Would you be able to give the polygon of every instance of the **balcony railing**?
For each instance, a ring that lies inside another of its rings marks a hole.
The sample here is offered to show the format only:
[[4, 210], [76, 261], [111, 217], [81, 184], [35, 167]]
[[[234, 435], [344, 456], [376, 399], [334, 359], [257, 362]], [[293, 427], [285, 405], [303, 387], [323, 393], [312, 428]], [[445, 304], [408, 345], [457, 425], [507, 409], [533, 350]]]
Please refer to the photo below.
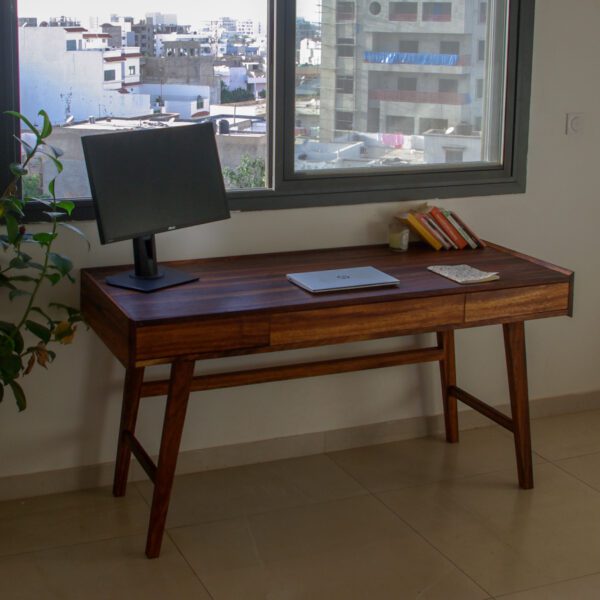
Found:
[[469, 93], [437, 92], [428, 92], [408, 90], [392, 90], [376, 89], [369, 91], [369, 99], [374, 100], [400, 102], [423, 103], [454, 105], [463, 105], [472, 103]]
[[422, 53], [384, 52], [378, 52], [366, 51], [364, 54], [364, 61], [368, 63], [385, 64], [404, 64], [419, 65], [442, 66], [467, 66], [471, 64], [471, 57], [468, 55], [444, 54]]

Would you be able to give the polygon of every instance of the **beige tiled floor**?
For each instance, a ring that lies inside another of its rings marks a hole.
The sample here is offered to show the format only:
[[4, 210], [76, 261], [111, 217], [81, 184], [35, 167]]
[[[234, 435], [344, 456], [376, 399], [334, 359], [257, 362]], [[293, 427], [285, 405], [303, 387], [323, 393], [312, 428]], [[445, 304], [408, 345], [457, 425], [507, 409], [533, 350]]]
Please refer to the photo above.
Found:
[[517, 489], [512, 438], [496, 427], [463, 432], [459, 445], [446, 445], [441, 439], [430, 438], [192, 475], [177, 477], [161, 558], [149, 562], [143, 553], [151, 487], [145, 483], [130, 485], [127, 498], [113, 499], [108, 488], [0, 503], [0, 596], [3, 600], [96, 599], [339, 600], [455, 600], [500, 598], [508, 600], [590, 600], [600, 598], [600, 415], [599, 411], [536, 420], [533, 427], [536, 489], [527, 492]]

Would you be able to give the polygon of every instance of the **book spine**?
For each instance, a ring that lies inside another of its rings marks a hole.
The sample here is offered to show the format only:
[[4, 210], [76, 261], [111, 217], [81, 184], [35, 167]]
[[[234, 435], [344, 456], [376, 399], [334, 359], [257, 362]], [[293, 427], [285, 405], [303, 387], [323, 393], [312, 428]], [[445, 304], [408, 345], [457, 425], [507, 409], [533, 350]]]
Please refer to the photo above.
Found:
[[438, 207], [433, 207], [429, 213], [439, 226], [454, 243], [458, 249], [464, 249], [468, 245], [466, 241], [450, 223]]
[[438, 235], [447, 246], [446, 250], [447, 249], [458, 249], [458, 246], [454, 242], [439, 226], [435, 220], [430, 214], [426, 214], [425, 217], [427, 221], [430, 226]]
[[453, 226], [465, 240], [469, 246], [473, 249], [477, 249], [477, 244], [466, 232], [455, 219], [453, 215], [450, 211], [444, 210], [444, 214]]
[[421, 223], [414, 214], [408, 213], [406, 217], [406, 221], [411, 228], [424, 240], [437, 251], [443, 246], [434, 236], [432, 236], [429, 232]]
[[471, 237], [476, 242], [479, 247], [484, 248], [487, 246], [485, 242], [479, 238], [467, 224], [457, 215], [453, 213], [454, 218]]
[[449, 250], [450, 246], [444, 239], [435, 229], [431, 224], [429, 219], [427, 215], [423, 213], [416, 213], [417, 217], [421, 223], [429, 232], [432, 235], [440, 242], [445, 250]]

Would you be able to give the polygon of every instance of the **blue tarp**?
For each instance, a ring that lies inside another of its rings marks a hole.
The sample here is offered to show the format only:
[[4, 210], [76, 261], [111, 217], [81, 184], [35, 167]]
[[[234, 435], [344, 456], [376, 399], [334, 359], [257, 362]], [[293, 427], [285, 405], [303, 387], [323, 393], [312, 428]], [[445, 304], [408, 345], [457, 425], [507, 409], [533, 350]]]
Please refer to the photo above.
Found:
[[392, 64], [436, 65], [439, 66], [457, 66], [459, 62], [459, 55], [451, 54], [412, 53], [390, 52], [364, 52], [364, 60], [369, 63]]

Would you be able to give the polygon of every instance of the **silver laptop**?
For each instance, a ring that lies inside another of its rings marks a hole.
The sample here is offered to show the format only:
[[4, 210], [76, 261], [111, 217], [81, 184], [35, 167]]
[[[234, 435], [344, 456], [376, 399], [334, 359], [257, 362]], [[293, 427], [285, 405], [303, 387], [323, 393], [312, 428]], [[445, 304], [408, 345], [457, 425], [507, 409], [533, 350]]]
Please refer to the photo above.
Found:
[[290, 281], [302, 288], [314, 293], [371, 287], [397, 285], [400, 283], [398, 279], [392, 277], [381, 271], [370, 266], [363, 267], [296, 273], [288, 274], [287, 277]]

